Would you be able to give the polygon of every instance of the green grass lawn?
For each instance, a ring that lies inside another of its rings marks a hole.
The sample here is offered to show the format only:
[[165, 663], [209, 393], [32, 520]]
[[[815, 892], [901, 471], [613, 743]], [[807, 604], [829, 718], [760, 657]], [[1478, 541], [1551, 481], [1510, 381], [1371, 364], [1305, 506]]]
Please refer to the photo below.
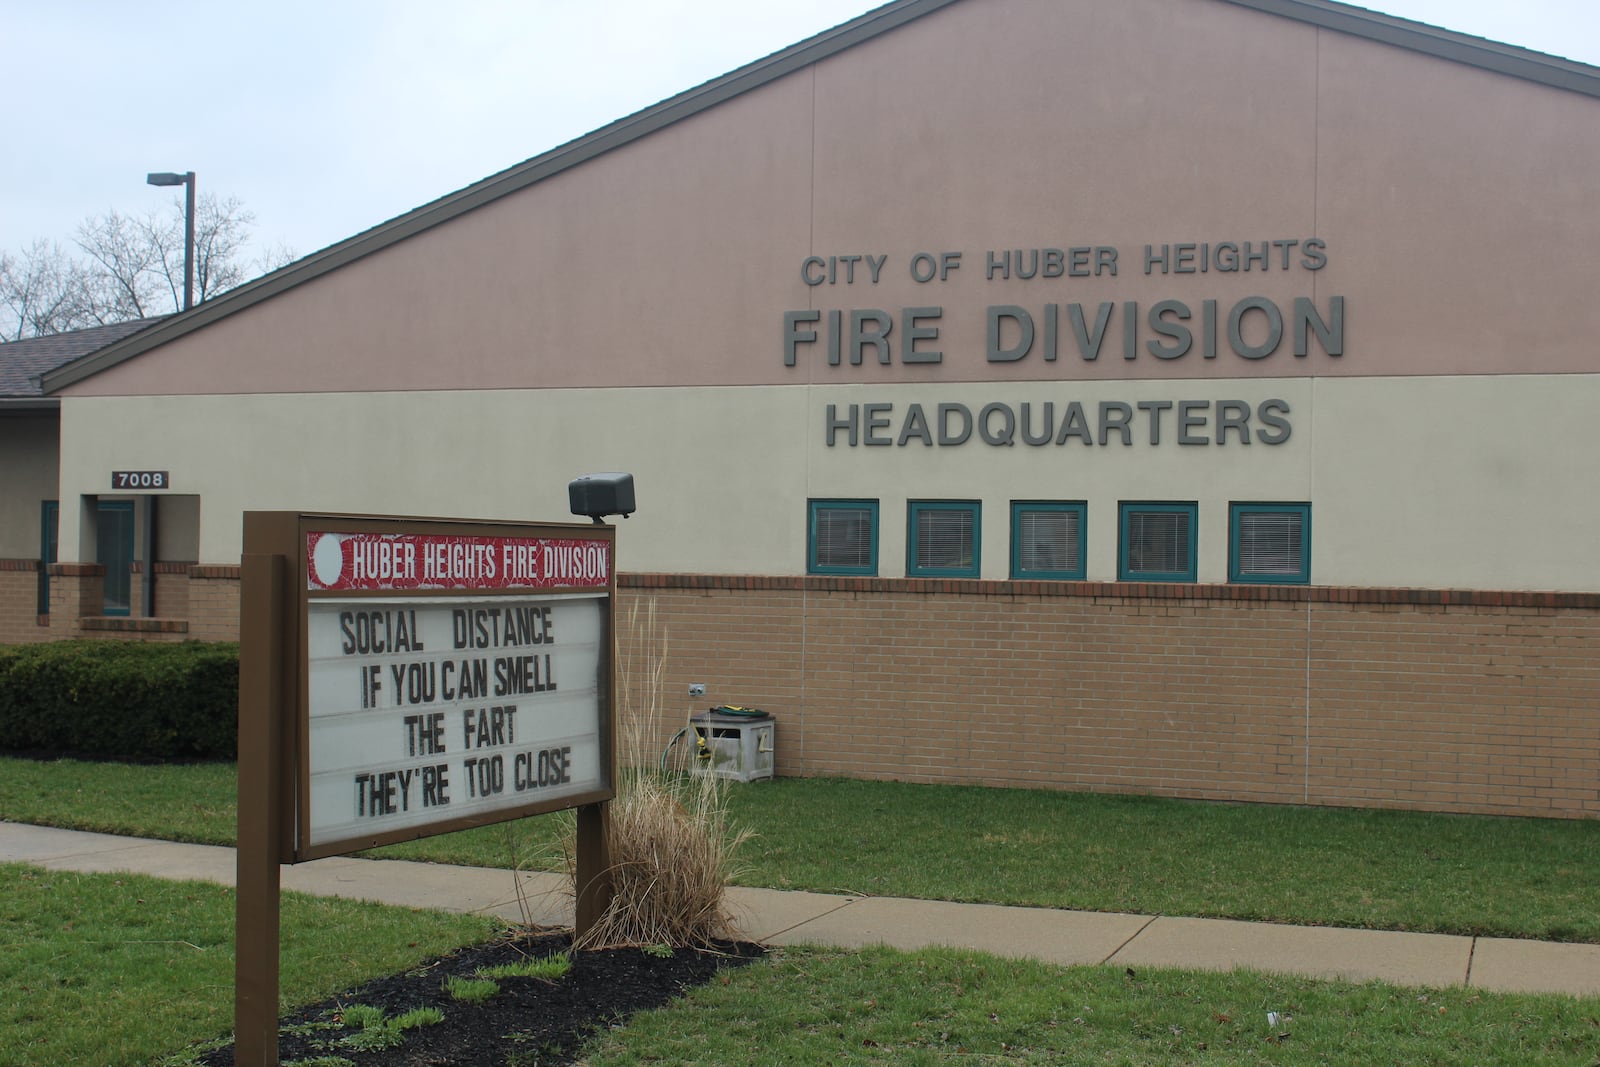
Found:
[[[762, 1064], [1082, 1064], [1157, 1067], [1200, 1064], [1349, 1065], [1563, 1065], [1589, 1067], [1597, 1061], [1597, 999], [1486, 995], [1462, 989], [1425, 990], [1255, 974], [1054, 966], [943, 948], [910, 953], [876, 948], [858, 951], [788, 950], [765, 964], [730, 973], [727, 981], [700, 987], [666, 1009], [634, 1017], [624, 1029], [603, 1036], [583, 1062], [595, 1067], [693, 1063], [702, 1067], [748, 1065], [756, 1048]], [[1268, 1011], [1280, 1017], [1269, 1027]]]
[[[790, 889], [1390, 929], [1600, 942], [1600, 821], [1518, 819], [1389, 811], [1223, 804], [1154, 798], [826, 779], [783, 779], [730, 787], [732, 819], [756, 833], [741, 854], [740, 884]], [[225, 764], [137, 766], [4, 759], [0, 761], [0, 819], [228, 845], [234, 837], [234, 768]], [[552, 861], [560, 817], [546, 817], [393, 846], [378, 855], [482, 866]]]
[[[1600, 998], [1496, 995], [1461, 989], [1433, 990], [1252, 974], [1048, 965], [950, 949], [916, 951], [786, 949], [692, 991], [688, 998], [601, 1033], [584, 1061], [596, 1067], [644, 1064], [744, 1065], [755, 1062], [805, 1065], [851, 1061], [903, 1064], [1222, 1064], [1593, 1065], [1600, 1037]], [[109, 874], [79, 874], [0, 864], [0, 1030], [0, 1067], [129, 1067], [186, 1061], [185, 1052], [229, 1035], [232, 1009], [232, 892], [218, 885]], [[483, 919], [284, 894], [282, 1004], [311, 1002], [490, 934], [493, 925]]]
[[[151, 1062], [193, 1042], [212, 1040], [232, 1031], [234, 974], [234, 893], [211, 883], [170, 881], [134, 875], [82, 874], [0, 863], [0, 1007], [0, 1065], [119, 1065]], [[319, 1000], [371, 978], [401, 970], [422, 959], [489, 936], [497, 926], [492, 920], [284, 893], [282, 898], [280, 1003], [285, 1006]]]
[[[829, 780], [783, 780], [731, 789], [734, 819], [759, 833], [746, 852], [745, 884], [833, 891], [1600, 941], [1596, 823], [1192, 803], [1155, 799]], [[585, 1061], [599, 1067], [648, 1063], [747, 1064], [757, 1048], [763, 1063], [1192, 1064], [1600, 1064], [1600, 998], [1504, 996], [1463, 989], [1426, 990], [1253, 974], [1056, 966], [938, 948], [915, 953], [792, 948], [694, 991], [688, 999], [602, 1034]], [[189, 1046], [225, 1035], [231, 1027], [233, 891], [221, 887], [124, 875], [83, 875], [0, 864], [0, 1019], [0, 1064], [158, 1064]], [[232, 765], [135, 766], [0, 759], [0, 819], [231, 845], [235, 827]], [[489, 921], [284, 894], [283, 1005], [306, 1003], [490, 933]], [[484, 865], [552, 855], [558, 816], [381, 849], [384, 854]]]
[[0, 757], [0, 820], [196, 843], [232, 846], [235, 842], [237, 815], [237, 777], [233, 763], [161, 764], [130, 764], [71, 760], [43, 761]]
[[[1427, 990], [1250, 974], [1053, 966], [943, 948], [917, 952], [790, 949], [694, 991], [688, 999], [602, 1034], [587, 1062], [597, 1067], [647, 1063], [748, 1064], [757, 1048], [763, 1063], [806, 1064], [839, 1062], [1025, 1064], [1345, 1063], [1587, 1065], [1594, 1063], [1600, 999], [1488, 995], [1463, 989]], [[220, 886], [125, 875], [87, 875], [0, 864], [0, 1014], [0, 1065], [147, 1065], [229, 1033], [232, 1007], [232, 892]], [[284, 894], [282, 1004], [313, 1001], [491, 933], [486, 920]]]

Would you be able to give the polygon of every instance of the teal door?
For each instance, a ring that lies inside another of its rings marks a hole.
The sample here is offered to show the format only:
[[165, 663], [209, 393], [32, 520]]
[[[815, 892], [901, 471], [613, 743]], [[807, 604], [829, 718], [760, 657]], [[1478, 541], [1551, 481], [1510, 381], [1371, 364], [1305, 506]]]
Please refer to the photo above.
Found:
[[128, 616], [131, 612], [132, 566], [134, 555], [134, 510], [132, 501], [104, 501], [97, 504], [97, 562], [105, 568], [103, 614]]

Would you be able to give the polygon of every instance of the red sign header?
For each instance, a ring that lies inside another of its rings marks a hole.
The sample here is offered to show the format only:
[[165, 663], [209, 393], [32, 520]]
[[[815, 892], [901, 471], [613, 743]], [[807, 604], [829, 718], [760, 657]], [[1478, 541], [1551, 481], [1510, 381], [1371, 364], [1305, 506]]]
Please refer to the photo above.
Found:
[[612, 569], [610, 542], [598, 539], [319, 532], [306, 533], [307, 588], [312, 591], [343, 590], [407, 590], [430, 589], [481, 590], [572, 588], [608, 588]]

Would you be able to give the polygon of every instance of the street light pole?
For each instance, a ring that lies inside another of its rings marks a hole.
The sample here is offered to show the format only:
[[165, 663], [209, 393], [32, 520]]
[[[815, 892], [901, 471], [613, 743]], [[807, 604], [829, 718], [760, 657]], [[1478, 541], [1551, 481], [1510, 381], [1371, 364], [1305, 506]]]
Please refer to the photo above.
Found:
[[186, 186], [185, 216], [184, 289], [183, 311], [188, 311], [192, 308], [193, 283], [194, 222], [195, 218], [196, 190], [195, 172], [189, 171], [181, 174], [173, 172], [156, 172], [147, 174], [147, 185], [167, 187], [181, 185]]
[[[184, 286], [183, 311], [189, 311], [193, 303], [194, 257], [194, 237], [196, 194], [195, 172], [188, 171], [181, 174], [173, 172], [152, 172], [147, 174], [147, 184], [160, 187], [172, 187], [180, 184], [186, 186], [185, 209]], [[157, 508], [155, 495], [146, 495], [144, 502], [144, 534], [143, 613], [146, 618], [154, 618], [156, 613], [155, 572], [157, 556]]]

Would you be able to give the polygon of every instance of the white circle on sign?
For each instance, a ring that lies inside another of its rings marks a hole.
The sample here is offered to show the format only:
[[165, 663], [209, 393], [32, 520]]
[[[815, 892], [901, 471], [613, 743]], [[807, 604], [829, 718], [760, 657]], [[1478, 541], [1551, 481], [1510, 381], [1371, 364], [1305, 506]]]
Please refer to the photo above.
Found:
[[337, 585], [342, 575], [344, 561], [340, 539], [332, 534], [324, 534], [318, 538], [313, 547], [311, 563], [314, 577], [319, 585], [326, 587], [332, 587]]

